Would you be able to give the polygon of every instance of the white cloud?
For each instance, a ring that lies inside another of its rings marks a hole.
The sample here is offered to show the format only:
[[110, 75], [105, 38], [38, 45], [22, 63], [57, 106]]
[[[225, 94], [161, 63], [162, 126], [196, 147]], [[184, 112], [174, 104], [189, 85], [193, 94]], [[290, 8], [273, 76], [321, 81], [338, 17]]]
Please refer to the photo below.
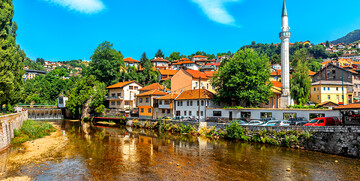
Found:
[[71, 10], [77, 11], [83, 13], [90, 14], [97, 13], [105, 9], [105, 6], [101, 0], [43, 0], [45, 1], [62, 6]]
[[226, 9], [225, 6], [226, 3], [233, 2], [239, 2], [242, 0], [190, 0], [193, 2], [199, 5], [199, 6], [207, 16], [210, 19], [218, 23], [224, 24], [227, 25], [231, 25], [236, 26], [234, 17], [231, 15], [229, 13]]

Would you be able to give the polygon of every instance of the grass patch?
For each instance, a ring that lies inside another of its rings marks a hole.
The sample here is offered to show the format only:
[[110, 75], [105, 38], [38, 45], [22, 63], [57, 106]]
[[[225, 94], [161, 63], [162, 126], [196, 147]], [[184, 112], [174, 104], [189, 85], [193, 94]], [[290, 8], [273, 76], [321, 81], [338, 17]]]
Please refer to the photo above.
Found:
[[16, 144], [23, 143], [27, 141], [37, 139], [46, 136], [50, 135], [51, 132], [55, 132], [56, 130], [50, 123], [46, 122], [35, 121], [31, 120], [27, 120], [26, 122], [25, 120], [22, 126], [19, 130], [15, 129], [14, 132], [14, 137], [11, 142], [12, 144]]

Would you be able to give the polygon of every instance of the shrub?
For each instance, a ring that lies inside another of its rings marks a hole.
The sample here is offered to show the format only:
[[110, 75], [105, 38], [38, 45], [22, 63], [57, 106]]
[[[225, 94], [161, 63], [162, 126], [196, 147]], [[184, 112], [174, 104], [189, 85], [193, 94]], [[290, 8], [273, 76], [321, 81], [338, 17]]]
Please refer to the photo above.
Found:
[[19, 130], [14, 130], [14, 137], [12, 141], [13, 144], [16, 144], [25, 142], [29, 140], [33, 140], [39, 138], [41, 138], [45, 136], [50, 135], [50, 133], [56, 131], [56, 130], [50, 123], [46, 122], [35, 121], [31, 120], [27, 120], [26, 122], [25, 120], [22, 126]]

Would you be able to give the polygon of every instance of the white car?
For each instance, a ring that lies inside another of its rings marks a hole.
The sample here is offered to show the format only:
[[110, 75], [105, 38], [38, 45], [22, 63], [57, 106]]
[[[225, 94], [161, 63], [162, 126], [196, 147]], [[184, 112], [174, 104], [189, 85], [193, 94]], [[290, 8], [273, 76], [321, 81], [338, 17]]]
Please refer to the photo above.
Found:
[[248, 123], [242, 125], [258, 125], [263, 124], [263, 122], [258, 120], [253, 120]]
[[280, 123], [279, 127], [280, 126], [290, 126], [290, 121], [286, 120], [281, 120]]

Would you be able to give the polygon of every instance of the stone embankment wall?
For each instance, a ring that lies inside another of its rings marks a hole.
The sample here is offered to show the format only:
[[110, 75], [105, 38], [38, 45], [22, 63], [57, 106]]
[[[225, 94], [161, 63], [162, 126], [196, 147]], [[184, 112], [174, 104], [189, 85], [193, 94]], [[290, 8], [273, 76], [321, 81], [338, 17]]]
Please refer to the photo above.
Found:
[[0, 151], [7, 149], [11, 142], [11, 140], [14, 136], [14, 129], [20, 129], [24, 121], [28, 119], [28, 113], [27, 111], [23, 111], [23, 112], [0, 116]]

